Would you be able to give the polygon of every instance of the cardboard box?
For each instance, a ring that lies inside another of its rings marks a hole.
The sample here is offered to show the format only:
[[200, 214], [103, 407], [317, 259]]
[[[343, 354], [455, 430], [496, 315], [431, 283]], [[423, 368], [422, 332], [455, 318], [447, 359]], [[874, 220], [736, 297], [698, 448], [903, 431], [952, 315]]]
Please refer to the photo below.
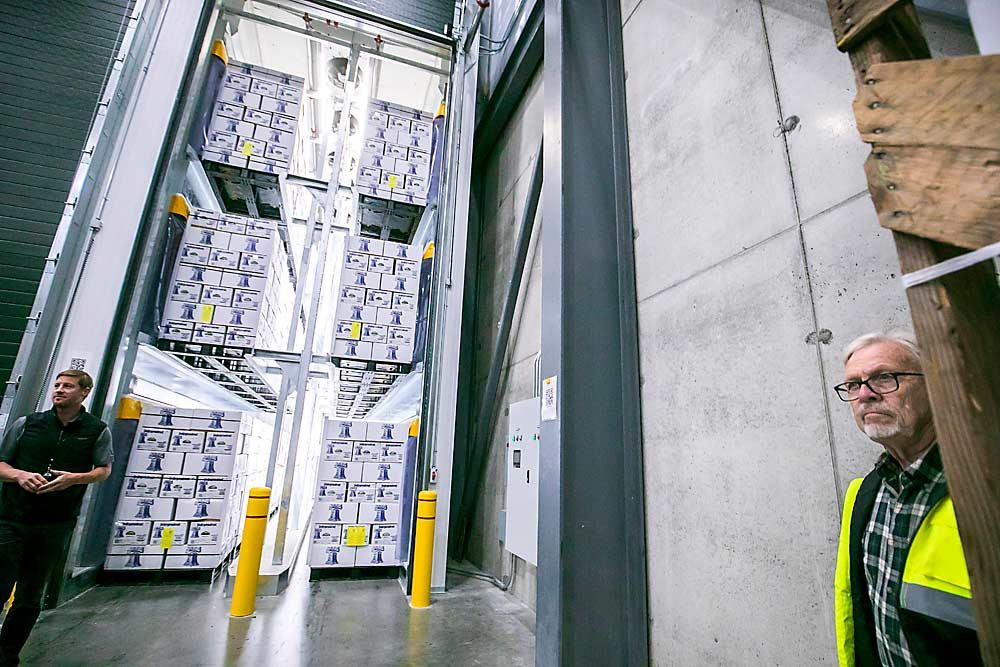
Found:
[[[188, 522], [172, 520], [165, 520], [161, 521], [154, 521], [152, 525], [149, 544], [150, 548], [162, 550], [185, 545], [188, 537]], [[173, 536], [170, 537], [169, 529], [173, 531]]]
[[320, 480], [318, 484], [317, 499], [342, 502], [346, 502], [346, 497], [348, 482], [341, 482], [324, 480]]
[[420, 271], [420, 263], [416, 261], [402, 260], [396, 260], [394, 274], [406, 277], [418, 278]]
[[402, 463], [403, 451], [402, 445], [391, 445], [383, 443], [381, 447], [378, 460], [381, 462]]
[[148, 473], [169, 475], [174, 474], [180, 474], [185, 454], [168, 452], [136, 450], [132, 452], [128, 462], [127, 473], [132, 474], [139, 474]]
[[249, 219], [243, 216], [232, 214], [223, 214], [219, 220], [219, 229], [227, 232], [238, 234], [246, 234], [246, 226]]
[[264, 274], [268, 271], [269, 265], [269, 260], [268, 256], [258, 253], [240, 252], [239, 269], [250, 273]]
[[320, 475], [323, 479], [333, 481], [356, 482], [362, 481], [363, 471], [363, 466], [366, 464], [361, 463], [334, 461], [321, 461], [320, 466]]
[[271, 174], [279, 175], [288, 171], [289, 165], [288, 161], [269, 158], [265, 157], [255, 158], [251, 157], [249, 161], [248, 168], [249, 169], [266, 173]]
[[211, 247], [203, 245], [184, 243], [179, 250], [178, 261], [183, 264], [203, 266], [207, 265], [210, 255]]
[[259, 310], [261, 306], [261, 293], [250, 290], [235, 290], [232, 295], [231, 305], [237, 308], [255, 310]]
[[237, 150], [237, 144], [239, 139], [238, 135], [215, 130], [211, 130], [207, 133], [205, 145], [219, 151], [231, 152]]
[[226, 332], [225, 327], [216, 325], [206, 324], [196, 324], [193, 330], [192, 342], [202, 344], [221, 345], [225, 343], [225, 338]]
[[285, 116], [289, 116], [294, 118], [298, 118], [300, 105], [297, 101], [266, 97], [262, 97], [259, 105], [262, 110]]
[[193, 326], [191, 323], [169, 322], [165, 322], [161, 327], [161, 332], [160, 337], [165, 339], [183, 341], [190, 341], [193, 334]]
[[333, 419], [325, 421], [324, 428], [324, 433], [329, 437], [346, 440], [362, 440], [366, 438], [367, 428], [366, 422], [354, 420]]
[[375, 323], [392, 327], [406, 327], [411, 328], [415, 326], [416, 318], [416, 310], [407, 310], [387, 309], [379, 308], [376, 314]]
[[371, 482], [389, 482], [400, 483], [402, 480], [402, 464], [377, 462], [379, 463], [363, 463], [362, 477], [360, 481]]
[[299, 102], [302, 97], [302, 90], [301, 85], [297, 86], [279, 85], [275, 97], [281, 100], [295, 102]]
[[309, 563], [312, 568], [317, 568], [354, 567], [357, 548], [353, 547], [348, 547], [339, 545], [323, 544], [313, 544], [310, 549]]
[[220, 285], [223, 275], [222, 271], [215, 269], [211, 269], [201, 266], [182, 266], [176, 268], [174, 276], [176, 279], [211, 286]]
[[398, 503], [400, 499], [401, 484], [397, 483], [377, 483], [375, 497], [372, 502], [391, 502]]
[[245, 328], [227, 327], [226, 332], [225, 344], [229, 346], [250, 348], [255, 346], [256, 338], [254, 330]]
[[234, 457], [230, 455], [206, 454], [187, 454], [182, 467], [183, 475], [204, 476], [212, 476], [231, 477], [234, 465]]
[[389, 115], [387, 111], [376, 109], [378, 108], [369, 108], [368, 113], [368, 117], [369, 125], [373, 125], [377, 127], [387, 127], [388, 125]]
[[294, 148], [294, 142], [295, 134], [292, 132], [288, 132], [264, 125], [256, 125], [252, 135], [255, 140], [269, 144], [276, 144], [290, 151]]
[[401, 130], [398, 134], [396, 144], [412, 149], [416, 149], [423, 152], [427, 152], [431, 150], [431, 138], [420, 134], [413, 134], [412, 132], [404, 133]]
[[171, 430], [157, 427], [149, 427], [140, 425], [137, 431], [135, 446], [135, 450], [156, 451], [167, 451], [171, 434]]
[[165, 498], [186, 499], [190, 499], [194, 497], [195, 491], [195, 477], [172, 476], [164, 476], [160, 482], [158, 495]]
[[193, 521], [189, 524], [187, 544], [192, 545], [213, 546], [217, 547], [221, 546], [221, 532], [222, 526], [220, 521]]
[[195, 430], [204, 430], [221, 431], [235, 433], [239, 433], [242, 419], [242, 413], [238, 411], [212, 410], [194, 410], [190, 418], [189, 427]]
[[[255, 125], [246, 121], [217, 116], [213, 118], [209, 126], [209, 132], [219, 132], [237, 135], [241, 137], [253, 137]], [[236, 151], [242, 150], [242, 145], [238, 143]]]
[[230, 480], [214, 477], [198, 477], [195, 486], [195, 499], [225, 500], [230, 497], [231, 488], [233, 484]]
[[321, 522], [330, 523], [355, 523], [358, 521], [359, 505], [356, 503], [346, 503], [326, 500], [316, 501], [314, 508], [313, 521], [317, 523]]
[[398, 130], [390, 129], [386, 127], [379, 126], [378, 124], [370, 122], [366, 124], [364, 139], [373, 139], [387, 143], [396, 143], [399, 135]]
[[396, 116], [390, 116], [388, 119], [388, 127], [402, 133], [409, 134], [411, 129], [411, 123], [409, 119], [403, 118]]
[[429, 179], [430, 169], [429, 165], [415, 162], [409, 160], [405, 161], [397, 159], [395, 167], [397, 173], [403, 174], [406, 178], [417, 177]]
[[297, 119], [292, 117], [275, 113], [273, 116], [270, 123], [270, 127], [284, 131], [295, 132], [297, 128]]
[[420, 262], [422, 255], [421, 251], [418, 246], [386, 241], [384, 245], [384, 255], [398, 260], [400, 259]]
[[393, 259], [381, 256], [373, 255], [368, 257], [368, 271], [372, 273], [387, 274], [394, 274], [395, 263]]
[[347, 524], [342, 526], [342, 534], [341, 543], [345, 545], [350, 542], [350, 532], [353, 530], [360, 530], [363, 535], [363, 544], [366, 545], [370, 543], [370, 530], [371, 526], [366, 524], [355, 524], [353, 525]]
[[391, 198], [392, 191], [387, 189], [383, 190], [379, 185], [368, 185], [358, 184], [357, 187], [359, 194], [363, 194], [368, 196], [381, 198], [387, 200]]
[[398, 275], [381, 275], [381, 289], [407, 293], [416, 295], [419, 288], [418, 278], [414, 276]]
[[371, 536], [370, 541], [372, 545], [396, 545], [398, 540], [398, 524], [373, 524], [371, 530]]
[[247, 234], [231, 234], [229, 238], [228, 249], [234, 251], [245, 253], [255, 253], [270, 256], [273, 252], [274, 248], [274, 244], [271, 239]]
[[173, 430], [171, 436], [168, 448], [168, 451], [174, 452], [191, 453], [202, 453], [205, 441], [205, 432], [201, 431], [179, 430]]
[[391, 545], [370, 545], [363, 547], [358, 547], [355, 565], [357, 567], [373, 567], [399, 565], [395, 552], [395, 546]]
[[112, 533], [110, 543], [113, 546], [142, 546], [148, 544], [151, 526], [151, 521], [121, 520], [116, 520], [113, 524]]
[[[277, 143], [268, 143], [265, 152], [265, 158], [267, 159], [279, 161], [286, 163], [291, 160], [292, 152], [292, 148], [283, 146]], [[285, 166], [287, 169], [287, 164]]]
[[202, 288], [201, 284], [182, 281], [176, 281], [171, 284], [170, 295], [172, 300], [190, 303], [198, 303], [201, 299]]
[[244, 327], [252, 329], [256, 327], [259, 321], [259, 311], [241, 308], [221, 307], [216, 307], [213, 317], [213, 323], [217, 325]]
[[243, 120], [246, 107], [241, 104], [222, 101], [216, 103], [213, 112], [213, 116], [219, 116], [239, 120]]
[[203, 450], [204, 454], [229, 455], [236, 453], [237, 440], [238, 434], [230, 432], [216, 431], [210, 431], [205, 434], [205, 442]]
[[357, 185], [365, 185], [377, 187], [381, 179], [381, 169], [376, 167], [360, 167], [356, 181]]
[[313, 544], [338, 545], [342, 543], [342, 536], [343, 528], [341, 523], [331, 523], [319, 521], [313, 523], [311, 533], [311, 540]]
[[381, 361], [401, 363], [411, 363], [413, 356], [413, 350], [412, 346], [392, 344], [382, 344], [374, 343], [370, 359], [377, 361]]
[[398, 170], [400, 162], [406, 163], [407, 159], [408, 148], [392, 144], [387, 144], [384, 151], [384, 154], [396, 159], [396, 165]]
[[136, 546], [114, 546], [109, 544], [106, 549], [107, 555], [113, 555], [120, 556], [134, 554], [138, 554], [150, 556], [164, 556], [164, 549], [158, 544], [151, 544]]
[[210, 322], [215, 308], [211, 305], [190, 303], [178, 301], [168, 301], [165, 306], [164, 313], [164, 319], [175, 321], [195, 323], [204, 322]]
[[359, 253], [346, 252], [344, 260], [344, 268], [356, 271], [368, 271], [370, 255]]
[[413, 342], [414, 330], [409, 328], [397, 327], [388, 327], [388, 342], [393, 344], [402, 345], [407, 345], [412, 346]]
[[145, 407], [144, 412], [140, 415], [139, 424], [140, 427], [148, 426], [152, 427], [177, 428], [186, 429], [190, 427], [190, 422], [192, 411], [164, 406], [158, 406], [154, 404], [150, 404]]
[[175, 512], [175, 517], [177, 520], [200, 521], [210, 519], [217, 519], [221, 520], [225, 515], [226, 505], [227, 501], [224, 499], [197, 498], [191, 499], [178, 500]]
[[159, 497], [159, 492], [160, 478], [153, 476], [129, 475], [124, 478], [122, 490], [122, 496], [132, 498], [140, 498]]
[[201, 546], [186, 546], [186, 555], [167, 555], [164, 560], [163, 570], [192, 569], [213, 569], [220, 566], [222, 562], [223, 554], [218, 554], [204, 553]]
[[379, 325], [368, 324], [366, 323], [361, 325], [360, 339], [365, 342], [379, 343], [383, 343], [387, 341], [387, 327]]
[[372, 354], [372, 349], [373, 343], [342, 339], [335, 339], [333, 348], [332, 355], [337, 357], [366, 359], [370, 359]]
[[240, 153], [233, 151], [228, 151], [206, 148], [201, 155], [204, 161], [219, 163], [238, 168], [245, 168], [248, 163], [248, 158]]
[[393, 169], [383, 168], [379, 183], [379, 188], [392, 191], [398, 188], [403, 188], [405, 184], [405, 178], [403, 174], [395, 171], [395, 166]]
[[136, 497], [122, 496], [119, 501], [115, 515], [117, 519], [124, 520], [150, 521], [157, 520], [169, 520], [173, 518], [173, 513], [175, 500], [171, 498], [147, 497]]
[[377, 490], [376, 484], [368, 482], [354, 482], [347, 484], [346, 497], [348, 502], [357, 503], [366, 503], [375, 502]]
[[359, 322], [354, 322], [341, 320], [335, 323], [335, 337], [350, 340], [360, 340], [361, 328], [362, 324]]
[[263, 96], [277, 97], [277, 93], [278, 83], [258, 78], [251, 80], [250, 91], [260, 94]]
[[405, 179], [405, 186], [408, 190], [417, 194], [422, 194], [426, 195], [429, 183], [427, 178], [415, 175], [407, 175]]
[[322, 457], [322, 461], [352, 461], [353, 446], [351, 441], [341, 440], [329, 439], [324, 441]]
[[427, 202], [426, 198], [404, 190], [396, 190], [392, 191], [391, 200], [397, 202], [409, 204], [417, 206], [426, 206]]
[[[109, 571], [128, 570], [157, 570], [161, 569], [164, 558], [162, 551], [155, 554], [133, 553], [135, 554], [114, 555], [107, 555], [104, 564], [104, 569]], [[143, 547], [136, 547], [137, 550]]]
[[[257, 125], [269, 126], [273, 116], [271, 113], [252, 108], [245, 108], [242, 119]], [[253, 90], [250, 92], [259, 92]]]
[[371, 274], [366, 271], [361, 271], [345, 269], [342, 275], [341, 286], [349, 286], [357, 288], [370, 288], [379, 289], [381, 277], [379, 274]]
[[423, 136], [430, 139], [432, 138], [433, 126], [431, 122], [415, 120], [411, 122], [410, 133], [416, 135]]
[[208, 264], [211, 267], [221, 269], [235, 269], [239, 268], [240, 258], [240, 253], [227, 250], [213, 249], [209, 257]]
[[380, 447], [378, 443], [366, 442], [354, 442], [352, 461], [375, 462], [379, 461]]
[[389, 291], [372, 289], [374, 290], [368, 290], [365, 299], [365, 305], [375, 307], [380, 307], [391, 308], [393, 304], [393, 293]]
[[[218, 107], [218, 103], [223, 103], [231, 105], [237, 105], [249, 108], [257, 108], [261, 107], [262, 95], [228, 87], [222, 87], [219, 92], [216, 110]], [[222, 117], [222, 114], [216, 113], [216, 117]]]
[[406, 442], [408, 435], [408, 423], [402, 423], [384, 422], [380, 421], [376, 422], [367, 422], [366, 435], [366, 439], [372, 441], [377, 441], [381, 443], [397, 443], [401, 444]]
[[388, 307], [398, 310], [411, 310], [416, 311], [418, 306], [418, 296], [414, 294], [401, 292], [394, 292], [391, 305]]
[[221, 285], [227, 287], [250, 290], [259, 292], [264, 290], [266, 286], [267, 278], [259, 275], [246, 272], [237, 272], [227, 271], [221, 274]]
[[359, 168], [378, 169], [384, 172], [393, 172], [395, 168], [396, 159], [388, 155], [365, 153], [359, 158]]
[[251, 76], [232, 71], [228, 66], [223, 79], [223, 86], [243, 91], [248, 91], [250, 88], [251, 80]]
[[347, 321], [362, 322], [374, 324], [378, 316], [377, 309], [374, 307], [357, 304], [338, 304], [336, 315], [336, 319], [342, 321]]

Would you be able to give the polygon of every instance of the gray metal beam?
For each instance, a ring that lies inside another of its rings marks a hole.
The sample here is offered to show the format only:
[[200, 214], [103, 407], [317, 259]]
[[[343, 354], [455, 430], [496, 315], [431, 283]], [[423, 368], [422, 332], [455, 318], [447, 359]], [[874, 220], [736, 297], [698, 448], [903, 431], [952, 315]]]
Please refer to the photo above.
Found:
[[[648, 665], [648, 642], [636, 304], [629, 174], [624, 107], [624, 77], [619, 0], [546, 0], [544, 70], [545, 184], [542, 235], [542, 376], [556, 379], [543, 390], [536, 625], [536, 664], [541, 666], [591, 664]], [[557, 410], [554, 419], [545, 409], [550, 400]]]

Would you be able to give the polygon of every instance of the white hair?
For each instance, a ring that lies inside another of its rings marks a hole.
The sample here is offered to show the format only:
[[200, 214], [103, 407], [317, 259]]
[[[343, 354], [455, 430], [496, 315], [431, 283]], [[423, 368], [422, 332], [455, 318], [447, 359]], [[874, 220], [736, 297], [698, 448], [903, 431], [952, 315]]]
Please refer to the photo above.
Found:
[[918, 364], [922, 367], [922, 353], [913, 333], [903, 330], [896, 330], [888, 332], [875, 332], [862, 335], [850, 342], [845, 348], [843, 361], [846, 364], [854, 353], [861, 349], [877, 343], [894, 343], [900, 345], [910, 352]]

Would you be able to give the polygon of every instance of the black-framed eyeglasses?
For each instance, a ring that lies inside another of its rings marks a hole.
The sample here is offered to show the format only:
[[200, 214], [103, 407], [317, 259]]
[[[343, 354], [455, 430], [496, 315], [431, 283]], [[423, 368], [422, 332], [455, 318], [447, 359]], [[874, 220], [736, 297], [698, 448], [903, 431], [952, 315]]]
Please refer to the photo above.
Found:
[[835, 386], [834, 389], [842, 401], [849, 402], [858, 400], [862, 386], [866, 386], [874, 393], [880, 395], [891, 393], [899, 389], [899, 377], [906, 376], [923, 376], [923, 373], [899, 372], [876, 373], [865, 380], [856, 380], [845, 382]]

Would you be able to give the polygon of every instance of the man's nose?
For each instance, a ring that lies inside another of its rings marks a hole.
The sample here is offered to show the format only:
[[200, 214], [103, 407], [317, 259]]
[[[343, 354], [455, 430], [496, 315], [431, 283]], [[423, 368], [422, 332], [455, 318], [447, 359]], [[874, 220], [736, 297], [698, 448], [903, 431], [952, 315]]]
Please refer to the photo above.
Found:
[[859, 390], [859, 399], [862, 401], [870, 401], [880, 399], [881, 395], [875, 392], [866, 384], [862, 384]]

